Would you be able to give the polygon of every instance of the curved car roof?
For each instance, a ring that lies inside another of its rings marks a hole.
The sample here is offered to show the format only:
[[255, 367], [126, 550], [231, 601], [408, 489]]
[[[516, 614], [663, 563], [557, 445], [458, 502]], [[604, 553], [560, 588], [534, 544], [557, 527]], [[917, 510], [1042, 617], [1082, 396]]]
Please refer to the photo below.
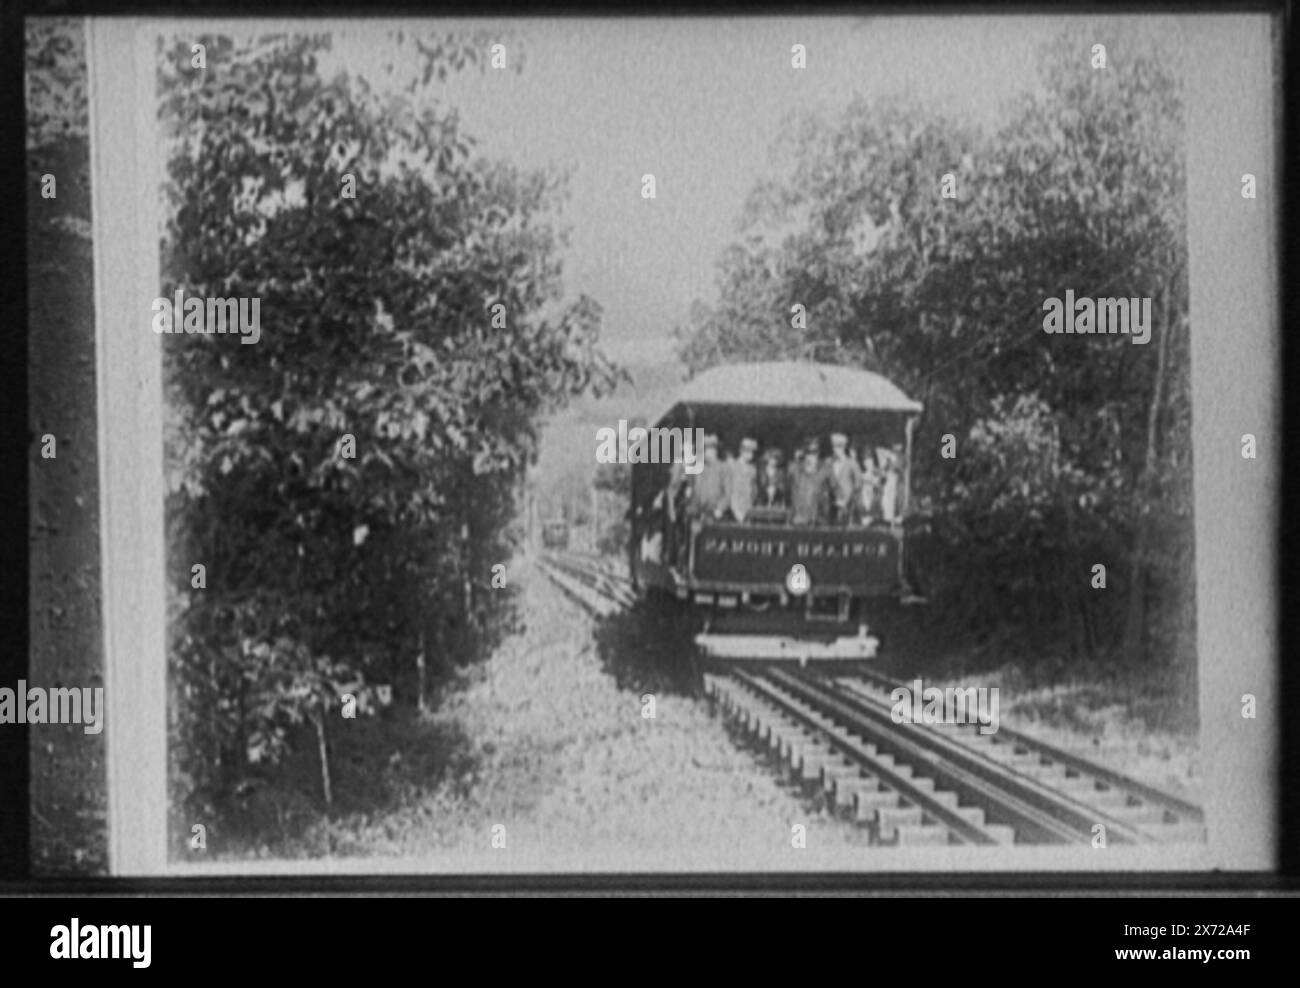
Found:
[[660, 418], [665, 418], [680, 406], [699, 408], [711, 406], [750, 406], [768, 408], [836, 409], [885, 412], [921, 413], [923, 406], [910, 398], [886, 378], [874, 372], [842, 366], [792, 361], [779, 361], [725, 365], [711, 368], [686, 383]]

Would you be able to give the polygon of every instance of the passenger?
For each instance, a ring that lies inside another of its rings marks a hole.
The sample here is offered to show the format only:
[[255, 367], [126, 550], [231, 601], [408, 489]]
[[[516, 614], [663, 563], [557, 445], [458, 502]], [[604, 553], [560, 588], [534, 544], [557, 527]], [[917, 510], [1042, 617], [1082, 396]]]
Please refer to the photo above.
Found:
[[770, 509], [777, 508], [787, 508], [789, 502], [786, 478], [781, 468], [783, 456], [780, 448], [770, 447], [764, 452], [762, 468], [756, 478], [755, 487], [754, 502], [757, 506]]
[[729, 462], [725, 475], [727, 507], [732, 518], [737, 522], [743, 523], [753, 505], [757, 469], [753, 461], [757, 448], [756, 440], [746, 437], [741, 440], [738, 456]]
[[833, 508], [833, 519], [837, 524], [846, 525], [855, 517], [862, 477], [861, 472], [853, 458], [848, 455], [848, 440], [846, 434], [837, 432], [831, 434], [832, 457], [829, 468], [834, 487]]
[[664, 526], [665, 538], [664, 543], [665, 557], [670, 566], [676, 563], [678, 547], [680, 540], [679, 530], [683, 513], [685, 481], [686, 476], [683, 463], [679, 460], [671, 463], [667, 484], [661, 494], [664, 504], [663, 517], [667, 520]]
[[671, 463], [667, 485], [663, 493], [667, 518], [671, 522], [675, 522], [683, 512], [684, 504], [688, 487], [687, 475], [682, 460]]
[[864, 445], [862, 464], [862, 481], [859, 500], [860, 508], [860, 516], [864, 524], [869, 524], [880, 516], [880, 488], [883, 482], [883, 475], [876, 463], [873, 450], [869, 445]]
[[687, 459], [703, 458], [703, 451], [692, 449], [690, 430], [685, 430], [684, 446], [679, 448], [670, 467], [667, 485], [664, 491], [667, 523], [666, 555], [670, 565], [678, 562], [678, 553], [688, 542], [687, 534], [693, 493], [692, 475], [686, 472], [685, 465]]
[[891, 449], [881, 447], [876, 450], [878, 459], [881, 464], [883, 479], [881, 486], [881, 514], [884, 520], [891, 523], [899, 520], [899, 496], [902, 454], [901, 447], [897, 445]]
[[692, 478], [691, 491], [688, 502], [688, 514], [693, 522], [720, 519], [727, 508], [724, 465], [718, 461], [718, 439], [716, 435], [710, 434], [705, 436], [700, 473]]
[[822, 524], [827, 520], [833, 500], [833, 481], [829, 471], [821, 462], [816, 439], [812, 440], [803, 447], [799, 464], [793, 470], [791, 476], [791, 489], [792, 523], [796, 525], [807, 525]]

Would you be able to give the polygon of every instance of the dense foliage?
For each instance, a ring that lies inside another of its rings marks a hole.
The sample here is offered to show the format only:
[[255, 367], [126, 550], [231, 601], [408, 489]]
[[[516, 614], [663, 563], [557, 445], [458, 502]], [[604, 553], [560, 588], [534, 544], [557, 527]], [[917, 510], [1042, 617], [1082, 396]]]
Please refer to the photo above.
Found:
[[[737, 360], [807, 358], [879, 369], [927, 406], [916, 435], [914, 491], [930, 511], [941, 547], [924, 556], [934, 611], [964, 626], [1045, 641], [1065, 631], [1070, 653], [1095, 654], [1118, 647], [1135, 660], [1155, 654], [1193, 662], [1190, 419], [1182, 106], [1174, 63], [1140, 36], [1127, 36], [1105, 69], [1092, 68], [1089, 52], [1098, 35], [1069, 31], [1043, 57], [1042, 88], [1021, 100], [994, 134], [903, 101], [858, 100], [837, 120], [806, 119], [792, 142], [788, 172], [758, 187], [749, 198], [741, 237], [721, 258], [720, 297], [714, 305], [697, 304], [683, 333], [682, 356], [693, 371]], [[1043, 302], [1070, 289], [1079, 297], [1152, 297], [1152, 341], [1137, 346], [1126, 336], [1054, 336], [1042, 332]], [[1092, 566], [1106, 566], [1106, 592], [1093, 589]], [[807, 307], [807, 328], [792, 328], [795, 304]], [[941, 196], [943, 176], [955, 179], [956, 199]], [[941, 456], [945, 434], [957, 441], [955, 458]]]
[[[414, 670], [444, 667], [480, 652], [505, 613], [508, 592], [492, 585], [493, 566], [510, 558], [518, 484], [535, 448], [537, 419], [567, 396], [606, 386], [610, 370], [595, 348], [600, 308], [589, 299], [563, 304], [554, 211], [562, 183], [475, 157], [454, 113], [438, 106], [429, 83], [487, 56], [487, 45], [476, 39], [397, 39], [396, 45], [426, 68], [406, 92], [342, 72], [327, 80], [319, 65], [329, 39], [277, 36], [243, 49], [220, 37], [204, 37], [207, 68], [192, 68], [190, 39], [161, 54], [161, 116], [168, 140], [169, 210], [162, 295], [261, 298], [261, 338], [251, 345], [223, 336], [165, 336], [174, 751], [180, 789], [202, 810], [237, 789], [253, 764], [281, 757], [296, 724], [313, 723], [325, 751], [328, 719], [351, 693], [362, 712], [375, 709], [372, 686], [394, 684], [399, 702], [415, 703], [425, 682]], [[194, 564], [206, 567], [205, 587], [195, 587]]]

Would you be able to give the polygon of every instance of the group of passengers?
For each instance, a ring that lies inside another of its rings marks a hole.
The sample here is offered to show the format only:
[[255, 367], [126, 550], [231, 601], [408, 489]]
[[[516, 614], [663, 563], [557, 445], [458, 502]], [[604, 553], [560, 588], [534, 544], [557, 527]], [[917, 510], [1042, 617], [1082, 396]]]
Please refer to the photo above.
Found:
[[817, 438], [807, 439], [798, 449], [794, 462], [785, 470], [783, 450], [775, 447], [765, 450], [759, 462], [755, 462], [759, 444], [751, 437], [742, 438], [735, 455], [720, 460], [717, 435], [705, 435], [700, 472], [692, 477], [681, 465], [675, 463], [666, 492], [666, 512], [671, 522], [681, 515], [691, 521], [763, 522], [768, 523], [862, 525], [879, 521], [892, 522], [897, 519], [902, 466], [902, 447], [873, 447], [864, 443], [860, 460], [843, 432], [830, 435], [831, 457], [823, 460]]

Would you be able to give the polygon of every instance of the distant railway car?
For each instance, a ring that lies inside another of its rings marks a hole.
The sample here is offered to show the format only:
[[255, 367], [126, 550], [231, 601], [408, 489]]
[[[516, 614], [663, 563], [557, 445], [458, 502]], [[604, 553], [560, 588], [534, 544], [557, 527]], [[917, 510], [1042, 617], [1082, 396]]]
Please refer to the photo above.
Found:
[[702, 627], [696, 640], [707, 654], [727, 658], [873, 658], [879, 645], [868, 629], [872, 606], [886, 598], [919, 599], [905, 574], [905, 521], [908, 510], [912, 433], [922, 406], [881, 375], [861, 370], [802, 362], [769, 362], [716, 367], [687, 382], [649, 433], [651, 451], [687, 435], [704, 447], [686, 448], [687, 463], [647, 462], [633, 464], [629, 566], [637, 592], [672, 607], [689, 608]]
[[569, 542], [569, 527], [567, 522], [562, 519], [553, 519], [546, 522], [543, 527], [543, 545], [550, 549], [567, 549]]

